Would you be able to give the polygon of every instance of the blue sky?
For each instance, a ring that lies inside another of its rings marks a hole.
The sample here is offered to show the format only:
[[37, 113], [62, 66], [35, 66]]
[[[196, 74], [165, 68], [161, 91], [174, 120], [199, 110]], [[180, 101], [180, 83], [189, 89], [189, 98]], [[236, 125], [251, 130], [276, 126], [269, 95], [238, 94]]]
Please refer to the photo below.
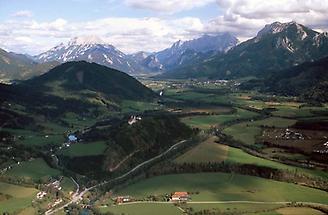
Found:
[[129, 53], [140, 51], [156, 51], [166, 48], [176, 41], [193, 39], [207, 33], [231, 32], [242, 41], [252, 37], [265, 25], [277, 21], [284, 22], [295, 21], [320, 31], [327, 31], [328, 19], [328, 0], [273, 0], [269, 1], [257, 0], [47, 0], [0, 0], [0, 48], [7, 50], [21, 53], [36, 54], [43, 52], [60, 43], [69, 41], [72, 37], [84, 35], [97, 35], [107, 42], [112, 44], [124, 52]]
[[118, 17], [129, 17], [133, 18], [152, 17], [156, 16], [157, 17], [176, 18], [197, 15], [197, 17], [205, 21], [207, 21], [214, 17], [219, 15], [219, 8], [215, 1], [206, 5], [188, 10], [183, 10], [176, 13], [162, 13], [158, 11], [154, 11], [140, 8], [135, 8], [127, 6], [124, 1], [116, 0], [57, 0], [50, 1], [42, 0], [0, 0], [0, 20], [5, 20], [11, 17], [16, 11], [31, 11], [36, 20], [50, 21], [60, 17], [72, 21], [83, 21], [95, 19], [105, 18], [109, 16]]

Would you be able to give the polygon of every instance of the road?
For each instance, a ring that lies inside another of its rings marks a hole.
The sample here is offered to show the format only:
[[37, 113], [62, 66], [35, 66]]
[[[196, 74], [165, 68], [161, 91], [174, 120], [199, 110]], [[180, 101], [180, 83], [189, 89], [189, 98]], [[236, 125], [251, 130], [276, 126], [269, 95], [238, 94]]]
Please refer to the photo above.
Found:
[[[264, 204], [270, 204], [285, 205], [292, 204], [297, 205], [297, 204], [305, 206], [310, 206], [324, 208], [328, 211], [328, 205], [326, 204], [317, 203], [313, 202], [300, 202], [280, 201], [246, 201], [248, 200], [242, 201], [238, 201], [231, 200], [227, 201], [190, 201], [185, 203], [188, 204], [257, 204], [255, 205]], [[175, 204], [175, 202], [168, 201], [170, 202], [164, 201], [137, 201], [135, 202], [131, 202], [120, 204], [121, 205], [143, 204]]]
[[79, 193], [74, 193], [71, 201], [58, 208], [54, 209], [50, 209], [44, 213], [46, 214], [44, 215], [49, 215], [54, 214], [59, 211], [64, 209], [66, 207], [73, 203], [75, 203], [82, 199], [83, 196], [89, 191], [96, 188], [112, 182], [118, 180], [119, 180], [127, 176], [136, 171], [140, 168], [153, 161], [162, 157], [170, 152], [174, 150], [180, 145], [186, 142], [186, 140], [183, 140], [173, 145], [168, 149], [162, 153], [148, 160], [143, 162], [124, 174], [111, 180], [105, 181], [101, 183], [95, 185], [85, 189]]

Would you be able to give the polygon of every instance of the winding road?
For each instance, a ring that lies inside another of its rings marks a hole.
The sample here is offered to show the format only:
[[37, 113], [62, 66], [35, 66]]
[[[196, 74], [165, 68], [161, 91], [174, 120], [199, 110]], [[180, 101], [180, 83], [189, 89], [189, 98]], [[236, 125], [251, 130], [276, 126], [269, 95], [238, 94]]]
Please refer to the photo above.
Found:
[[113, 179], [100, 183], [85, 189], [79, 193], [77, 192], [73, 194], [72, 199], [71, 201], [65, 204], [58, 208], [54, 209], [50, 209], [44, 213], [46, 214], [44, 215], [49, 215], [54, 214], [59, 211], [64, 209], [66, 207], [73, 203], [75, 203], [82, 199], [83, 195], [84, 195], [89, 191], [96, 188], [115, 181], [124, 178], [133, 173], [142, 167], [155, 160], [160, 158], [164, 156], [170, 152], [176, 149], [178, 149], [176, 148], [187, 141], [188, 140], [183, 140], [173, 145], [168, 149], [162, 153], [138, 165], [129, 171], [122, 175]]
[[[134, 168], [122, 175], [113, 179], [97, 184], [88, 188], [85, 188], [82, 192], [78, 192], [79, 190], [76, 191], [72, 197], [71, 201], [55, 209], [51, 209], [45, 212], [45, 215], [49, 215], [54, 214], [59, 211], [64, 209], [66, 207], [73, 203], [75, 203], [82, 199], [85, 194], [89, 191], [96, 188], [115, 181], [118, 180], [122, 179], [133, 173], [142, 167], [153, 161], [162, 157], [174, 150], [179, 146], [187, 141], [188, 140], [183, 140], [179, 142], [178, 142], [162, 153], [134, 167]], [[271, 202], [259, 201], [235, 201], [229, 200], [231, 201], [191, 201], [186, 203], [189, 204], [235, 204], [233, 203], [242, 204], [290, 204], [294, 202], [282, 201]], [[138, 202], [123, 203], [126, 204], [171, 204], [174, 202], [169, 202], [147, 201], [136, 201]], [[327, 205], [318, 203], [308, 202], [295, 202], [293, 203], [304, 204], [327, 207]]]

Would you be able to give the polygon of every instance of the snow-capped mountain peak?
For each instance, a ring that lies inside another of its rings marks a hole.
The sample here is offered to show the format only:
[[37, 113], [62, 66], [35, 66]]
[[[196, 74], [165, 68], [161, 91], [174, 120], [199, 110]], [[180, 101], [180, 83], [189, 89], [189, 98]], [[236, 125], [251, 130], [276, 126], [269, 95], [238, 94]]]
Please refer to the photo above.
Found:
[[83, 61], [93, 62], [110, 67], [129, 73], [143, 72], [139, 65], [128, 58], [124, 53], [120, 51], [110, 44], [106, 44], [102, 39], [97, 36], [78, 36], [80, 37], [75, 37], [65, 44], [61, 43], [48, 51], [35, 56], [35, 60], [40, 62], [44, 62], [57, 61], [61, 63], [71, 61]]
[[296, 33], [301, 36], [300, 37], [301, 40], [305, 39], [308, 36], [307, 33], [310, 29], [302, 25], [295, 22], [296, 21], [290, 21], [292, 22], [283, 23], [279, 22], [275, 22], [271, 24], [267, 24], [263, 29], [258, 32], [257, 37], [261, 37], [268, 34], [275, 34], [286, 31], [286, 30], [291, 29], [296, 30]]
[[90, 45], [101, 44], [105, 44], [105, 42], [99, 37], [95, 35], [83, 35], [85, 36], [80, 36], [72, 38], [68, 43], [67, 45], [69, 46], [78, 45]]
[[183, 42], [182, 40], [178, 40], [177, 42], [173, 43], [172, 47], [170, 48], [174, 48], [172, 49], [177, 48], [178, 48], [182, 46]]

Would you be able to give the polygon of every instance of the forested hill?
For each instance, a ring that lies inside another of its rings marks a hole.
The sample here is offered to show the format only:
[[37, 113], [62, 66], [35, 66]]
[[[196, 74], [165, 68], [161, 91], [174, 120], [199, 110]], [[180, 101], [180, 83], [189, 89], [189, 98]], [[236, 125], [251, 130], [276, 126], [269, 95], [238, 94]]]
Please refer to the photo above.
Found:
[[272, 73], [270, 77], [264, 80], [253, 80], [246, 83], [240, 86], [245, 89], [257, 88], [263, 91], [267, 92], [271, 92], [282, 95], [295, 96], [301, 96], [303, 99], [316, 101], [319, 102], [328, 102], [328, 57], [322, 59], [317, 61], [304, 63], [300, 65], [284, 70]]

